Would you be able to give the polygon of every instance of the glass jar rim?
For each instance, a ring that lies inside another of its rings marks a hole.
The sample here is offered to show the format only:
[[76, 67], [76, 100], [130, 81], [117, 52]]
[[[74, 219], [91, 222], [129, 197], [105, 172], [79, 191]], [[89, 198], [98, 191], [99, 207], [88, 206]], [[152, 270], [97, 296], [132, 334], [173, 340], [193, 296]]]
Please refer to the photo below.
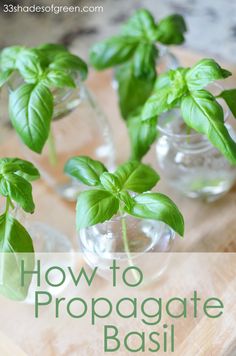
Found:
[[[189, 139], [194, 138], [201, 137], [204, 135], [202, 134], [197, 132], [188, 134], [187, 133], [183, 134], [174, 133], [168, 130], [167, 130], [160, 125], [158, 120], [157, 127], [158, 131], [159, 131], [166, 136], [171, 137], [177, 139]], [[224, 112], [224, 122], [225, 124], [229, 116], [229, 112], [228, 107]], [[217, 83], [211, 83], [212, 86], [216, 87], [222, 91], [224, 90], [224, 87], [221, 85]], [[180, 110], [178, 109], [173, 109], [173, 111], [176, 110]], [[208, 141], [208, 139], [205, 140]]]
[[56, 88], [56, 90], [53, 94], [55, 102], [56, 103], [60, 103], [67, 100], [74, 91], [75, 90], [82, 86], [81, 80], [79, 74], [75, 75], [77, 76], [74, 75], [74, 81], [76, 85], [76, 87], [74, 88], [64, 87], [66, 88]]
[[170, 49], [168, 45], [161, 44], [160, 42], [158, 43], [156, 43], [155, 46], [157, 49], [159, 53], [159, 56], [165, 56], [167, 54], [173, 54]]
[[112, 222], [116, 222], [120, 221], [124, 218], [128, 218], [126, 217], [131, 216], [127, 213], [119, 214], [120, 213], [116, 214], [109, 220], [104, 221], [104, 223], [109, 222], [107, 221]]
[[[52, 93], [54, 97], [55, 102], [57, 103], [57, 101], [60, 102], [66, 100], [71, 94], [72, 93], [80, 87], [82, 86], [82, 81], [79, 73], [75, 72], [72, 72], [72, 76], [76, 85], [76, 87], [74, 88], [69, 87], [59, 88], [55, 88], [55, 92]], [[22, 84], [24, 82], [23, 78], [18, 74], [20, 73], [15, 73], [10, 81], [7, 82], [7, 85], [8, 89], [10, 92], [15, 90], [16, 89], [14, 86], [14, 80], [16, 79], [18, 84]]]

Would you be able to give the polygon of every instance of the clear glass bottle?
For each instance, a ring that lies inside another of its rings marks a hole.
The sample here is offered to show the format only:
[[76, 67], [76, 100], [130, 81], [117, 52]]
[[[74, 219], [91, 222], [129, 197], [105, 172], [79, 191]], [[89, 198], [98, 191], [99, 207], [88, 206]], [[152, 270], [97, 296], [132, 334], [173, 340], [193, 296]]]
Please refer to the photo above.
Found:
[[105, 116], [84, 84], [78, 80], [76, 89], [57, 89], [54, 93], [54, 115], [51, 127], [51, 133], [47, 142], [41, 155], [35, 153], [24, 146], [24, 150], [26, 158], [31, 161], [39, 168], [41, 175], [49, 185], [55, 189], [61, 196], [68, 200], [73, 201], [77, 199], [78, 192], [85, 187], [76, 181], [66, 176], [63, 171], [66, 161], [73, 156], [82, 155], [86, 155], [101, 161], [110, 169], [114, 169], [114, 149], [112, 137], [109, 125]]
[[[162, 178], [172, 187], [186, 196], [192, 198], [200, 198], [207, 201], [214, 201], [226, 193], [234, 184], [236, 177], [236, 168], [232, 166], [222, 154], [210, 143], [206, 137], [193, 131], [189, 134], [187, 134], [185, 125], [181, 115], [180, 111], [176, 109], [162, 115], [159, 119], [158, 128], [159, 136], [156, 146], [156, 154], [159, 167], [159, 172]], [[231, 126], [227, 123], [226, 125], [232, 137], [236, 140], [235, 134]], [[225, 120], [227, 116], [227, 111], [225, 111]]]
[[[126, 268], [131, 265], [135, 265], [141, 269], [145, 278], [145, 282], [149, 281], [160, 276], [165, 269], [168, 256], [164, 252], [170, 252], [174, 243], [175, 234], [171, 228], [162, 222], [152, 220], [140, 219], [127, 215], [116, 216], [109, 221], [104, 222], [88, 228], [81, 229], [78, 236], [80, 250], [83, 254], [83, 257], [91, 268], [98, 267], [98, 272], [104, 279], [110, 279], [110, 268], [113, 260], [119, 261], [119, 266]], [[149, 259], [148, 254], [157, 257]]]

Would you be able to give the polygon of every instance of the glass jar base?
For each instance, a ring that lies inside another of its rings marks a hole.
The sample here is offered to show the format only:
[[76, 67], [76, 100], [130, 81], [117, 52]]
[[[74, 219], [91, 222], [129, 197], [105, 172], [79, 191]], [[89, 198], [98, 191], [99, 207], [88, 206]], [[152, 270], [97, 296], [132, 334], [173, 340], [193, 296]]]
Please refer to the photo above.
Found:
[[[36, 267], [36, 261], [40, 261], [41, 271], [42, 276], [51, 266], [59, 266], [62, 268], [68, 266], [72, 266], [74, 263], [73, 253], [68, 253], [73, 251], [71, 243], [67, 237], [58, 231], [51, 227], [43, 223], [39, 222], [31, 223], [27, 229], [29, 232], [33, 241], [35, 253], [35, 269]], [[27, 297], [24, 301], [24, 303], [29, 304], [35, 304], [35, 290], [42, 290], [47, 291], [55, 296], [59, 294], [66, 288], [67, 284], [64, 284], [60, 287], [50, 287], [45, 281], [41, 283], [40, 288], [37, 287], [37, 277], [34, 275], [29, 289]], [[52, 276], [53, 280], [57, 281], [58, 276], [56, 272]], [[68, 260], [68, 256], [72, 257]]]
[[[123, 247], [123, 239], [120, 233], [119, 227], [120, 221], [110, 221], [87, 228], [80, 231], [79, 240], [80, 249], [87, 264], [93, 269], [97, 266], [97, 274], [109, 281], [111, 277], [111, 269], [112, 263], [115, 259], [122, 270], [133, 265], [140, 268], [144, 276], [145, 283], [157, 278], [163, 273], [167, 265], [168, 255], [166, 252], [170, 252], [172, 247], [175, 235], [173, 231], [165, 224], [159, 221], [147, 220], [140, 220], [129, 216], [125, 216], [128, 234], [128, 250]], [[148, 256], [155, 256], [155, 258], [151, 258]]]
[[201, 192], [190, 192], [187, 194], [185, 195], [189, 198], [194, 199], [206, 202], [213, 202], [219, 199], [225, 195], [226, 195], [230, 188], [221, 192], [216, 193], [214, 192], [207, 192], [209, 193]]
[[[156, 143], [156, 156], [160, 174], [163, 180], [176, 191], [190, 198], [202, 200], [208, 202], [214, 201], [220, 198], [228, 192], [234, 184], [236, 179], [236, 169], [211, 143], [206, 136], [194, 131], [188, 132], [188, 128], [185, 124], [180, 110], [176, 109], [168, 112], [160, 116], [158, 124], [158, 130], [160, 134]], [[230, 124], [227, 124], [227, 128], [232, 138], [235, 136], [234, 132]], [[227, 117], [227, 112], [224, 112], [225, 120]]]
[[[199, 200], [207, 202], [211, 202], [215, 201], [219, 199], [223, 196], [227, 194], [234, 184], [234, 179], [232, 180], [218, 180], [217, 182], [213, 182], [210, 185], [208, 180], [207, 182], [203, 179], [199, 179], [195, 184], [193, 180], [190, 184], [183, 184], [179, 182], [179, 184], [176, 183], [176, 181], [173, 183], [169, 182], [169, 185], [174, 189], [187, 197], [192, 199]], [[197, 184], [198, 186], [195, 185]]]

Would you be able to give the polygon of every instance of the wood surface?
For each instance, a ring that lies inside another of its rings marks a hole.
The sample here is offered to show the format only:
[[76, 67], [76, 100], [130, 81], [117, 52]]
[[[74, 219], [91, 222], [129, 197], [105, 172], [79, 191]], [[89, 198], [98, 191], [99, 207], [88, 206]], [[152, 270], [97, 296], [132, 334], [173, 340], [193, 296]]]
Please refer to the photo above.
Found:
[[[162, 181], [158, 186], [158, 190], [169, 195], [177, 204], [185, 217], [186, 231], [184, 240], [176, 241], [175, 250], [183, 252], [236, 252], [236, 225], [235, 221], [236, 213], [236, 187], [218, 201], [209, 204], [185, 198], [172, 190]], [[50, 325], [44, 325], [42, 320], [38, 326], [38, 335], [34, 335], [33, 330], [29, 330], [29, 335], [22, 334], [27, 331], [25, 326], [18, 330], [14, 329], [14, 339], [23, 349], [27, 355], [32, 356], [40, 355], [49, 356], [101, 355], [101, 352], [96, 352], [91, 343], [98, 339], [95, 329], [92, 342], [90, 337], [86, 340], [86, 335], [82, 335], [84, 342], [79, 342], [80, 334], [76, 345], [75, 341], [65, 348], [60, 349], [59, 339], [68, 337], [68, 328], [73, 328], [73, 324], [62, 324], [54, 322]], [[203, 318], [197, 326], [193, 325], [178, 337], [178, 347], [176, 355], [197, 356], [236, 356], [234, 345], [236, 336], [235, 327], [235, 311], [231, 319], [226, 322], [221, 335], [221, 349], [211, 349], [210, 339], [215, 335], [214, 326]], [[78, 249], [75, 227], [75, 205], [64, 201], [42, 181], [34, 183], [34, 194], [37, 210], [34, 218], [47, 223], [60, 230], [70, 238], [75, 249]], [[121, 162], [129, 157], [129, 146], [127, 133], [124, 123], [121, 119], [118, 111], [116, 94], [111, 86], [112, 72], [108, 71], [97, 73], [91, 71], [88, 86], [96, 96], [99, 103], [106, 114], [113, 132], [117, 156], [117, 162]], [[17, 313], [18, 308], [16, 304], [2, 298], [0, 302], [1, 324], [0, 329], [10, 337], [10, 331], [18, 317]], [[14, 135], [1, 147], [1, 156], [22, 156], [22, 152], [17, 139]], [[183, 65], [191, 65], [201, 58], [201, 55], [179, 49], [175, 51]], [[233, 273], [225, 279], [223, 285], [228, 284], [229, 288], [221, 291], [220, 295], [230, 299], [235, 291], [236, 281]], [[228, 87], [236, 86], [236, 69], [230, 64], [220, 63], [233, 72], [233, 77], [226, 82]], [[145, 160], [158, 169], [153, 148]], [[24, 305], [19, 313], [23, 313], [29, 320], [32, 313], [32, 307]], [[9, 343], [0, 334], [0, 356], [9, 356], [1, 350]], [[158, 293], [166, 288], [165, 281], [161, 280], [158, 286]], [[107, 286], [99, 279], [98, 288], [105, 291]], [[15, 319], [8, 320], [4, 325], [4, 320], [15, 311]], [[198, 338], [202, 348], [198, 348], [194, 342]], [[11, 353], [11, 355], [21, 355], [20, 351]], [[178, 272], [179, 279], [181, 268], [184, 272], [184, 263]], [[186, 281], [191, 283], [192, 275]], [[116, 353], [121, 356], [129, 353]], [[11, 350], [11, 346], [7, 346], [7, 351]], [[229, 328], [233, 329], [229, 334]], [[173, 284], [175, 279], [172, 275]], [[79, 344], [80, 350], [76, 349]], [[80, 261], [79, 266], [84, 262]]]

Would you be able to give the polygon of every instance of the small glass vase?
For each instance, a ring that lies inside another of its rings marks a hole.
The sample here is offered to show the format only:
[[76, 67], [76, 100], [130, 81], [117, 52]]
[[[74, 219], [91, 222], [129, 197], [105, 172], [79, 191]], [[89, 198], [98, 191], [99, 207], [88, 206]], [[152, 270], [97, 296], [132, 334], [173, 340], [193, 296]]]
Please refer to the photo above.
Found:
[[[171, 252], [175, 236], [175, 234], [171, 228], [162, 222], [152, 220], [140, 219], [127, 215], [122, 216], [116, 216], [109, 221], [104, 222], [91, 227], [85, 228], [80, 231], [78, 236], [79, 246], [85, 260], [91, 268], [98, 267], [98, 274], [102, 277], [109, 280], [111, 272], [109, 268], [112, 264], [112, 260], [117, 260], [122, 269], [133, 265], [141, 269], [145, 278], [143, 282], [148, 282], [160, 276], [166, 268], [168, 256], [164, 252]], [[159, 253], [157, 258], [155, 253]], [[153, 255], [155, 258], [149, 258]]]
[[[157, 48], [158, 52], [158, 56], [156, 62], [156, 69], [158, 74], [164, 73], [165, 72], [171, 69], [175, 69], [179, 67], [180, 63], [177, 57], [170, 51], [168, 47], [162, 45], [158, 45]], [[112, 86], [114, 90], [118, 90], [118, 83], [116, 79], [115, 78], [115, 74], [113, 74], [112, 82]]]
[[[39, 220], [35, 214], [29, 214], [23, 211], [19, 206], [14, 203], [15, 207], [9, 208], [9, 213], [23, 225], [30, 235], [32, 239], [34, 247], [34, 251], [37, 253], [67, 253], [72, 251], [72, 244], [67, 236], [45, 222]], [[5, 198], [0, 197], [0, 214], [3, 214], [5, 210]]]
[[[25, 213], [18, 205], [13, 208], [10, 208], [9, 213], [22, 224], [32, 238], [34, 250], [35, 269], [40, 260], [40, 270], [42, 275], [52, 266], [60, 266], [60, 268], [66, 268], [68, 265], [73, 266], [74, 262], [74, 257], [72, 244], [68, 237], [54, 228], [43, 222], [35, 220], [34, 216]], [[66, 283], [59, 287], [53, 287], [48, 285], [42, 278], [43, 282], [41, 283], [40, 288], [37, 285], [37, 276], [33, 274], [31, 283], [29, 288], [27, 297], [24, 301], [24, 303], [34, 304], [35, 300], [35, 290], [44, 290], [49, 292], [55, 296], [61, 293], [61, 291], [65, 289], [67, 285]], [[54, 271], [51, 275], [51, 280], [56, 284], [59, 277], [57, 271]], [[4, 198], [0, 198], [0, 214], [2, 214], [5, 210]], [[19, 253], [19, 257], [25, 258], [28, 255], [23, 253]]]
[[161, 45], [160, 44], [157, 46], [158, 52], [158, 57], [156, 62], [157, 68], [157, 73], [160, 74], [165, 72], [171, 69], [176, 69], [180, 66], [180, 62], [178, 58], [171, 52], [167, 46]]
[[[54, 103], [54, 107], [53, 118], [51, 126], [51, 132], [43, 150], [42, 154], [35, 153], [23, 144], [21, 146], [25, 156], [28, 160], [34, 163], [40, 171], [42, 177], [50, 187], [54, 189], [65, 199], [71, 201], [75, 201], [78, 195], [79, 191], [84, 189], [84, 184], [72, 179], [64, 174], [64, 166], [68, 159], [74, 156], [81, 155], [86, 155], [101, 161], [106, 165], [108, 169], [114, 169], [115, 163], [115, 153], [111, 131], [107, 119], [92, 95], [78, 76], [73, 78], [77, 85], [74, 89], [69, 88], [53, 89]], [[24, 82], [16, 73], [8, 84], [8, 91], [14, 90]], [[2, 97], [3, 102], [7, 102], [6, 98]], [[2, 121], [2, 128], [7, 125]]]
[[[236, 177], [236, 170], [220, 152], [210, 143], [206, 137], [193, 131], [189, 135], [186, 131], [186, 126], [181, 116], [180, 111], [176, 109], [164, 114], [159, 118], [158, 129], [159, 135], [156, 146], [156, 154], [159, 167], [159, 171], [162, 178], [174, 189], [188, 197], [193, 198], [197, 198], [207, 201], [213, 201], [219, 198], [229, 191], [234, 184]], [[231, 136], [236, 139], [235, 134], [231, 126], [227, 122], [226, 126]]]
[[[25, 227], [29, 233], [32, 239], [35, 253], [35, 268], [37, 268], [37, 262], [40, 261], [41, 276], [45, 274], [50, 267], [54, 266], [58, 266], [63, 269], [66, 269], [69, 264], [73, 269], [74, 262], [74, 258], [72, 244], [67, 236], [50, 226], [41, 222], [36, 221], [34, 222], [29, 222], [25, 221]], [[49, 286], [43, 278], [40, 287], [37, 287], [37, 276], [33, 275], [27, 298], [24, 302], [30, 304], [35, 304], [35, 290], [48, 291], [51, 295], [56, 296], [60, 294], [67, 286], [69, 282], [68, 279], [59, 287]], [[60, 281], [60, 277], [55, 269], [50, 276], [52, 282], [56, 284]]]
[[85, 155], [101, 161], [106, 165], [108, 169], [114, 169], [114, 147], [111, 132], [106, 118], [98, 106], [91, 94], [86, 87], [81, 81], [77, 80], [77, 89], [59, 89], [54, 92], [54, 112], [53, 121], [51, 125], [51, 132], [48, 140], [41, 155], [34, 153], [24, 145], [24, 150], [26, 158], [34, 163], [39, 169], [43, 178], [53, 188], [65, 199], [71, 201], [75, 201], [78, 195], [79, 191], [84, 189], [84, 185], [66, 176], [63, 171], [65, 164], [69, 158], [79, 155]]

